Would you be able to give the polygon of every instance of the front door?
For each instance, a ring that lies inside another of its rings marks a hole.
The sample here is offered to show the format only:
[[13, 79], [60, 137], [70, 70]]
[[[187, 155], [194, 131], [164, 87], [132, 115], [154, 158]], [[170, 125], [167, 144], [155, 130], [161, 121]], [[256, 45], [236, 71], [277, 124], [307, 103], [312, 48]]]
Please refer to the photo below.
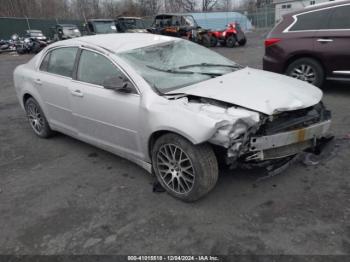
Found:
[[125, 76], [122, 72], [110, 59], [103, 55], [94, 51], [83, 49], [81, 53], [76, 75], [76, 79], [70, 87], [70, 91], [74, 117], [77, 123], [78, 134], [83, 140], [87, 140], [95, 144], [117, 152], [129, 154], [140, 157], [139, 136], [139, 119], [140, 97], [136, 91], [129, 93], [119, 92], [102, 87], [107, 80]]

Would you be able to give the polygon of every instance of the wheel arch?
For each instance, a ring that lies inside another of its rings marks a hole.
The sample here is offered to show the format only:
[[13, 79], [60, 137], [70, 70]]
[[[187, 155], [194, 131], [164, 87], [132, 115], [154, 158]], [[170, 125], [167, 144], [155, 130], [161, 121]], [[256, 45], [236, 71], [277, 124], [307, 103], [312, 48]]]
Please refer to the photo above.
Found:
[[157, 139], [166, 134], [174, 134], [180, 136], [193, 144], [197, 144], [199, 143], [189, 136], [178, 130], [164, 129], [160, 130], [158, 130], [152, 133], [149, 137], [147, 145], [147, 149], [148, 155], [151, 160], [152, 156], [152, 150], [154, 145], [157, 140]]
[[49, 116], [43, 101], [39, 95], [40, 94], [35, 94], [35, 92], [30, 92], [27, 90], [25, 90], [20, 97], [21, 97], [21, 99], [20, 101], [23, 108], [24, 110], [25, 108], [25, 102], [30, 98], [32, 98], [36, 100], [39, 105], [41, 109], [44, 113], [47, 119], [48, 119]]
[[35, 99], [30, 93], [26, 92], [27, 93], [24, 93], [22, 97], [22, 102], [24, 106], [26, 102], [29, 98], [34, 98]]

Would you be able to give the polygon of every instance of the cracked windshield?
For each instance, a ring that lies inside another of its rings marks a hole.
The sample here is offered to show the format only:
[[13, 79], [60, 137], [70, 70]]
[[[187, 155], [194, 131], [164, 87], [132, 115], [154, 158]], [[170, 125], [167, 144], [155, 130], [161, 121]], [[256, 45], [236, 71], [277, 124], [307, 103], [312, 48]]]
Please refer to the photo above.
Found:
[[137, 49], [119, 54], [119, 56], [129, 63], [152, 87], [157, 89], [161, 93], [166, 93], [187, 86], [214, 78], [223, 75], [227, 74], [242, 68], [241, 66], [226, 58], [204, 47], [202, 47], [185, 40], [176, 40], [164, 43]]

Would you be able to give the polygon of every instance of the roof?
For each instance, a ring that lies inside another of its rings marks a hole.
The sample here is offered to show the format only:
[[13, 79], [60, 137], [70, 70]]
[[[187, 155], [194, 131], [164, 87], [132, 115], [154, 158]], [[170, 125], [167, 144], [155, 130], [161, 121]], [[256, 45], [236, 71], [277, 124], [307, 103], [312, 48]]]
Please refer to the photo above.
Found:
[[118, 17], [117, 20], [119, 19], [123, 20], [124, 19], [129, 19], [140, 20], [143, 18], [139, 17]]
[[335, 1], [325, 2], [313, 5], [308, 6], [300, 10], [295, 11], [287, 14], [284, 16], [290, 16], [297, 15], [301, 13], [317, 10], [325, 8], [330, 7], [347, 4], [350, 4], [350, 0], [339, 0]]
[[[313, 5], [308, 5], [307, 8], [315, 7], [320, 6], [327, 5], [331, 5], [340, 4], [342, 2], [350, 2], [347, 0], [335, 0], [333, 1], [317, 3]], [[291, 2], [303, 2], [303, 0], [273, 0], [274, 5], [275, 4], [279, 4]]]
[[68, 27], [77, 27], [77, 25], [73, 24], [58, 24], [55, 26]]
[[316, 8], [321, 7], [334, 6], [338, 5], [350, 3], [350, 1], [348, 0], [333, 0], [335, 1], [325, 2], [317, 3], [313, 5], [306, 6], [305, 8], [313, 8], [318, 9]]
[[292, 2], [302, 2], [302, 0], [273, 0], [273, 4], [278, 4]]
[[165, 17], [180, 16], [191, 16], [191, 14], [189, 13], [161, 13], [163, 14], [159, 14], [154, 17]]
[[90, 36], [86, 36], [63, 41], [52, 44], [53, 47], [63, 45], [65, 46], [70, 45], [89, 45], [96, 46], [113, 51], [114, 53], [118, 53], [135, 49], [157, 44], [168, 42], [174, 40], [179, 40], [179, 38], [158, 35], [145, 33], [115, 33], [113, 34], [103, 34]]
[[107, 19], [109, 18], [105, 19], [89, 19], [86, 21], [90, 22], [89, 21], [93, 22], [97, 22], [101, 21], [101, 22], [105, 21], [109, 21], [114, 22], [114, 20], [112, 19]]
[[29, 33], [34, 32], [32, 33], [36, 32], [34, 33], [38, 32], [42, 33], [42, 30], [41, 30], [29, 29], [31, 30], [27, 30], [25, 31]]

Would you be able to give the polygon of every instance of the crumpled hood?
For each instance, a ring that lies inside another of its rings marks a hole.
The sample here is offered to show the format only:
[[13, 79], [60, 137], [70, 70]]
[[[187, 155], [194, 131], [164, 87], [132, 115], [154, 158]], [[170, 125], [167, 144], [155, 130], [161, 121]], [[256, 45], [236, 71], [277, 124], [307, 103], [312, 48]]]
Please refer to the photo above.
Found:
[[209, 98], [233, 104], [270, 115], [280, 112], [289, 111], [305, 108], [312, 106], [320, 102], [323, 94], [321, 90], [314, 86], [305, 82], [289, 77], [265, 71], [249, 68], [244, 69], [196, 84], [172, 91], [166, 94], [183, 93], [200, 97]]

